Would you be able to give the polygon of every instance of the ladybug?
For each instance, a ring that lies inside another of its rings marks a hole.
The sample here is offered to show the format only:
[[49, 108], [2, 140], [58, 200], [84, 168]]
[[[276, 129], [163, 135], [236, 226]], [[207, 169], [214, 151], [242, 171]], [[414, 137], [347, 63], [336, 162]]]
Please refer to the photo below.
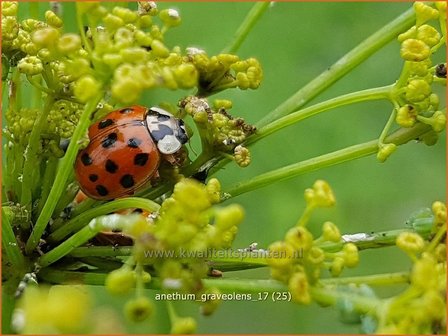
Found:
[[182, 152], [182, 147], [189, 139], [183, 121], [175, 117], [163, 109], [156, 107], [147, 108], [142, 106], [132, 106], [111, 112], [102, 119], [90, 126], [88, 133], [90, 143], [84, 150], [79, 151], [75, 164], [75, 175], [82, 191], [91, 198], [101, 200], [110, 200], [115, 198], [133, 194], [136, 190], [152, 179], [158, 177], [158, 169], [162, 160], [177, 162], [173, 157]]

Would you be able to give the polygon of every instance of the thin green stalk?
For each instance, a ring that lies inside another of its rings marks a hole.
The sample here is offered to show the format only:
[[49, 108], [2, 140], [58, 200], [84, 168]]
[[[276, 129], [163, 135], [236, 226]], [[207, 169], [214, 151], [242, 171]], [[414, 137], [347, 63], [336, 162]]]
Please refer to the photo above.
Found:
[[48, 94], [44, 108], [39, 112], [33, 127], [29, 138], [29, 142], [24, 154], [26, 158], [24, 163], [23, 174], [21, 200], [21, 204], [27, 207], [28, 211], [31, 211], [32, 195], [33, 172], [36, 170], [36, 166], [40, 164], [41, 159], [38, 153], [40, 143], [41, 133], [47, 122], [47, 117], [54, 103], [54, 97]]
[[306, 85], [263, 118], [256, 124], [257, 128], [262, 128], [277, 119], [297, 110], [345, 75], [368, 58], [378, 50], [394, 39], [400, 33], [406, 30], [412, 26], [415, 20], [415, 14], [412, 8], [401, 15], [383, 27], [366, 39], [340, 59], [327, 70]]
[[398, 284], [409, 283], [410, 277], [409, 272], [399, 272], [395, 273], [377, 274], [372, 275], [362, 276], [347, 277], [337, 278], [323, 279], [319, 282], [324, 285], [338, 285], [359, 284], [363, 284], [371, 286], [376, 286], [393, 285]]
[[33, 230], [26, 244], [26, 253], [29, 254], [35, 249], [50, 219], [56, 205], [64, 190], [65, 184], [73, 168], [73, 164], [79, 149], [79, 141], [86, 132], [90, 122], [90, 116], [95, 109], [103, 94], [101, 93], [86, 104], [74, 132], [66, 153], [62, 159], [52, 188], [40, 215], [37, 220]]
[[49, 252], [43, 255], [38, 259], [37, 264], [42, 268], [46, 267], [51, 264], [62, 258], [66, 255], [70, 253], [73, 249], [84, 244], [95, 236], [101, 231], [105, 229], [106, 227], [110, 229], [109, 226], [117, 226], [117, 228], [120, 223], [109, 220], [108, 216], [102, 216], [94, 219], [85, 226], [63, 242], [59, 245], [54, 248]]
[[106, 258], [108, 259], [90, 256], [87, 256], [79, 259], [80, 262], [94, 267], [101, 270], [102, 271], [111, 271], [119, 268], [123, 265], [123, 261], [118, 259]]
[[[356, 145], [300, 162], [277, 169], [257, 176], [249, 180], [237, 183], [224, 190], [222, 200], [226, 200], [246, 192], [254, 190], [279, 181], [285, 180], [302, 174], [366, 156], [376, 153], [378, 148], [378, 140], [373, 140], [365, 143]], [[412, 128], [406, 129], [401, 129], [388, 137], [385, 141], [394, 143], [400, 145], [417, 138], [430, 130], [429, 126], [420, 123]]]
[[47, 239], [52, 242], [61, 240], [71, 233], [79, 230], [86, 226], [93, 218], [111, 213], [119, 210], [131, 208], [140, 208], [152, 212], [158, 211], [160, 207], [157, 203], [147, 199], [132, 197], [122, 199], [118, 199], [107, 203], [89, 210], [73, 218], [67, 222], [60, 228], [52, 233]]
[[104, 246], [91, 246], [89, 247], [78, 247], [71, 251], [69, 255], [72, 257], [109, 257], [126, 256], [130, 256], [132, 253], [133, 246], [126, 247]]
[[246, 38], [257, 22], [265, 12], [270, 5], [270, 1], [263, 1], [261, 2], [256, 2], [250, 10], [249, 12], [234, 35], [231, 42], [222, 50], [222, 53], [235, 53], [239, 48]]
[[76, 206], [75, 207], [72, 212], [72, 217], [75, 217], [92, 208], [100, 205], [104, 203], [103, 201], [99, 201], [89, 198], [88, 198]]
[[279, 130], [317, 114], [331, 110], [335, 108], [364, 101], [378, 100], [383, 99], [388, 99], [390, 93], [394, 86], [390, 85], [388, 86], [380, 87], [351, 93], [334, 98], [311, 106], [295, 112], [278, 119], [259, 129], [255, 134], [248, 138], [246, 144], [252, 144], [261, 139]]
[[12, 152], [13, 156], [14, 165], [12, 169], [12, 179], [11, 181], [12, 187], [11, 191], [15, 194], [15, 199], [18, 200], [21, 198], [21, 192], [22, 188], [21, 183], [21, 175], [23, 170], [24, 154], [25, 149], [21, 144], [14, 143]]
[[333, 252], [340, 251], [342, 247], [345, 243], [350, 242], [357, 246], [358, 250], [362, 250], [376, 248], [380, 248], [390, 246], [394, 246], [396, 243], [396, 238], [402, 233], [408, 231], [416, 232], [425, 239], [429, 238], [431, 234], [431, 228], [432, 224], [430, 221], [428, 226], [420, 226], [413, 228], [411, 228], [384, 231], [373, 233], [367, 233], [347, 234], [343, 236], [343, 241], [334, 243], [326, 242], [317, 245], [326, 252]]
[[[77, 183], [70, 183], [65, 189], [65, 191], [59, 200], [54, 210], [52, 217], [54, 218], [58, 218], [58, 217], [61, 213], [74, 199], [79, 190], [79, 187]], [[51, 229], [54, 230], [54, 226], [52, 226]]]
[[49, 157], [44, 174], [42, 184], [41, 194], [37, 210], [37, 215], [41, 215], [40, 214], [49, 194], [52, 185], [54, 180], [54, 176], [55, 176], [58, 163], [58, 158], [53, 157]]
[[381, 146], [384, 144], [384, 140], [385, 140], [391, 128], [395, 121], [396, 115], [396, 109], [394, 108], [389, 117], [384, 128], [383, 129], [379, 137], [378, 142], [379, 146]]
[[[2, 207], [2, 243], [2, 247], [3, 257], [6, 258], [6, 261], [12, 264], [16, 270], [23, 270], [25, 266], [25, 259], [19, 247], [19, 245], [12, 228], [9, 216], [6, 213], [4, 208]], [[9, 274], [3, 274], [7, 277]]]

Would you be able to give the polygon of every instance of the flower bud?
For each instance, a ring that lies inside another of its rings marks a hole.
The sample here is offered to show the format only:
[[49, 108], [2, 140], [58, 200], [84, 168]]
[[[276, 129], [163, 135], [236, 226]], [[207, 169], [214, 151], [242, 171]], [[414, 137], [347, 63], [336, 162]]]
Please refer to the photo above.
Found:
[[121, 18], [115, 15], [111, 14], [107, 14], [103, 19], [104, 24], [107, 30], [112, 32], [115, 31], [121, 27], [123, 27], [125, 23], [124, 22]]
[[326, 181], [322, 180], [318, 180], [313, 184], [313, 189], [315, 192], [314, 203], [315, 201], [316, 206], [321, 207], [330, 207], [334, 206], [336, 202], [334, 194], [330, 186]]
[[184, 63], [174, 68], [173, 73], [177, 83], [181, 89], [186, 89], [194, 87], [197, 85], [199, 75], [197, 70], [195, 66], [189, 63]]
[[154, 39], [151, 44], [152, 53], [157, 57], [162, 57], [162, 58], [170, 56], [169, 55], [169, 51], [168, 49], [160, 40]]
[[71, 33], [67, 33], [67, 34], [62, 35], [59, 39], [57, 43], [57, 47], [59, 51], [63, 54], [69, 54], [78, 50], [81, 48], [81, 41], [80, 37], [76, 34]]
[[215, 204], [220, 202], [221, 196], [220, 198], [221, 192], [221, 186], [219, 180], [215, 178], [211, 178], [206, 185], [206, 189], [210, 199], [211, 203]]
[[430, 47], [431, 47], [439, 43], [441, 37], [439, 32], [434, 28], [429, 25], [425, 24], [419, 27], [418, 26], [417, 35], [417, 39], [422, 41]]
[[45, 12], [45, 19], [48, 25], [53, 27], [56, 28], [61, 28], [63, 24], [63, 21], [52, 11], [49, 10]]
[[305, 228], [301, 226], [291, 228], [287, 233], [286, 232], [285, 241], [293, 247], [296, 251], [300, 251], [304, 252], [308, 251], [311, 247], [313, 243], [313, 237], [311, 233]]
[[435, 259], [431, 256], [429, 254], [423, 253], [422, 258], [417, 260], [414, 264], [412, 269], [411, 276], [411, 283], [419, 288], [427, 290], [433, 289], [437, 289], [437, 279], [438, 277]]
[[333, 223], [329, 221], [328, 221], [323, 224], [323, 236], [324, 240], [334, 242], [339, 242], [341, 239], [341, 235], [339, 230], [337, 226]]
[[294, 248], [288, 243], [282, 241], [278, 241], [271, 244], [268, 248], [269, 253], [268, 255], [267, 262], [271, 267], [280, 268], [285, 268], [293, 263], [294, 255]]
[[127, 294], [135, 287], [136, 281], [136, 277], [135, 272], [130, 269], [126, 268], [120, 268], [109, 273], [106, 278], [105, 282], [105, 286], [108, 291], [112, 294], [117, 295], [123, 295]]
[[173, 322], [171, 329], [171, 334], [191, 334], [195, 333], [197, 328], [197, 324], [195, 320], [194, 319], [190, 317], [185, 317], [187, 318], [176, 318]]
[[406, 39], [401, 45], [400, 54], [403, 59], [409, 61], [414, 61], [418, 62], [427, 59], [430, 55], [430, 50], [429, 46], [422, 41], [415, 39]]
[[325, 255], [323, 250], [320, 248], [314, 246], [308, 251], [307, 256], [307, 261], [314, 265], [319, 265], [323, 263], [325, 259]]
[[59, 37], [59, 33], [57, 29], [51, 27], [47, 27], [47, 28], [38, 29], [32, 33], [31, 38], [34, 43], [39, 46], [52, 48], [57, 42], [57, 41]]
[[114, 7], [112, 11], [113, 14], [118, 17], [122, 19], [124, 23], [132, 23], [136, 21], [138, 17], [137, 13], [127, 8], [121, 7]]
[[99, 92], [101, 85], [95, 78], [90, 75], [84, 75], [75, 83], [74, 92], [75, 97], [82, 102], [86, 102], [90, 99], [96, 96]]
[[433, 125], [432, 123], [433, 130], [437, 132], [441, 132], [445, 129], [446, 125], [446, 115], [441, 111], [436, 111], [431, 118], [433, 121]]
[[[2, 16], [8, 17], [9, 16], [14, 17], [17, 15], [18, 3], [17, 1], [2, 1], [1, 4], [1, 12]], [[6, 18], [2, 18], [3, 21]]]
[[236, 204], [232, 204], [224, 208], [216, 211], [215, 220], [215, 226], [219, 229], [226, 230], [233, 226], [237, 225], [243, 221], [244, 215], [244, 210], [240, 205]]
[[402, 127], [408, 128], [413, 126], [416, 122], [416, 109], [411, 105], [407, 105], [400, 107], [397, 112], [396, 119], [397, 124], [398, 124]]
[[7, 16], [7, 17], [2, 18], [1, 22], [2, 34], [2, 39], [5, 41], [11, 41], [15, 39], [18, 36], [19, 32], [19, 26], [17, 22], [16, 17], [11, 16]]
[[399, 35], [398, 37], [398, 41], [402, 43], [403, 42], [408, 39], [411, 39], [416, 37], [417, 32], [417, 28], [414, 26], [413, 26], [405, 32]]
[[177, 10], [171, 9], [167, 9], [160, 11], [159, 16], [160, 20], [161, 19], [165, 26], [170, 27], [174, 27], [180, 25], [181, 21], [180, 15], [179, 14]]
[[116, 79], [112, 85], [112, 96], [117, 99], [124, 104], [128, 104], [133, 103], [138, 100], [140, 96], [142, 88], [141, 89], [140, 83], [136, 82], [132, 77], [122, 77], [117, 79]]
[[246, 167], [250, 164], [251, 160], [250, 152], [248, 148], [241, 146], [243, 145], [238, 145], [234, 150], [234, 154], [235, 162], [241, 167]]
[[336, 257], [333, 261], [330, 267], [330, 271], [333, 277], [336, 277], [340, 275], [345, 265], [345, 261], [344, 258], [340, 257]]
[[38, 57], [32, 56], [26, 56], [20, 60], [17, 67], [20, 72], [31, 76], [39, 74], [43, 71], [43, 66], [41, 61]]
[[352, 243], [348, 243], [344, 245], [342, 250], [343, 254], [344, 262], [345, 266], [350, 267], [354, 267], [358, 265], [359, 261], [359, 254], [358, 249], [356, 245]]
[[311, 297], [309, 291], [309, 286], [308, 281], [306, 276], [304, 272], [299, 272], [293, 274], [289, 280], [288, 284], [288, 288], [291, 294], [292, 300], [295, 302], [303, 304], [307, 304], [311, 303]]
[[148, 298], [144, 297], [138, 297], [140, 298], [133, 299], [127, 302], [124, 309], [126, 317], [129, 321], [136, 322], [141, 322], [147, 319], [152, 313], [154, 309], [153, 304]]
[[413, 6], [416, 14], [417, 20], [417, 26], [418, 26], [423, 23], [433, 19], [438, 19], [439, 15], [439, 11], [431, 7], [423, 2], [415, 2]]

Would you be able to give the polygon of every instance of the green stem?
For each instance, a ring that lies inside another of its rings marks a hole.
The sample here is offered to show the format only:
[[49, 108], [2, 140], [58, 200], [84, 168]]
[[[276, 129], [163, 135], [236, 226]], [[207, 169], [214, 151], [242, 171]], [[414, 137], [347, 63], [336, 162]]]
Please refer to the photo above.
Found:
[[[254, 190], [276, 182], [284, 180], [309, 172], [356, 159], [376, 153], [378, 148], [378, 140], [373, 140], [368, 142], [349, 147], [330, 153], [284, 167], [259, 175], [249, 180], [243, 182], [239, 182], [226, 189], [223, 193], [222, 200], [226, 200], [246, 192]], [[420, 123], [412, 128], [406, 129], [401, 129], [388, 137], [385, 142], [391, 142], [400, 145], [417, 138], [430, 130], [429, 126]]]
[[79, 204], [75, 206], [72, 212], [72, 217], [75, 217], [91, 208], [95, 207], [104, 203], [103, 201], [99, 201], [89, 198], [87, 198]]
[[135, 220], [126, 216], [114, 215], [108, 215], [104, 216], [98, 217], [92, 220], [85, 226], [70, 237], [54, 248], [49, 252], [43, 255], [38, 259], [37, 264], [42, 268], [46, 267], [67, 255], [75, 248], [84, 244], [95, 236], [101, 231], [108, 230], [121, 229]]
[[397, 110], [394, 108], [390, 115], [386, 124], [381, 133], [378, 140], [378, 145], [380, 148], [383, 144], [384, 146], [384, 141], [386, 138], [395, 120]]
[[363, 284], [373, 286], [395, 285], [396, 284], [408, 283], [410, 277], [409, 272], [396, 272], [398, 273], [377, 274], [373, 275], [361, 276], [347, 277], [339, 278], [323, 279], [319, 282], [324, 285], [334, 285]]
[[[5, 257], [7, 262], [11, 263], [15, 269], [19, 270], [23, 270], [25, 267], [25, 259], [19, 247], [19, 245], [12, 228], [9, 216], [6, 213], [4, 208], [2, 207], [2, 243], [2, 252], [4, 253], [3, 257]], [[3, 275], [7, 277], [9, 275], [5, 274]]]
[[132, 254], [133, 246], [126, 247], [102, 246], [91, 246], [89, 247], [79, 247], [71, 251], [69, 255], [72, 257], [108, 257], [129, 256]]
[[255, 134], [248, 138], [246, 144], [251, 144], [283, 128], [320, 113], [342, 106], [359, 102], [384, 99], [388, 99], [391, 91], [394, 86], [390, 85], [388, 86], [380, 87], [351, 93], [334, 98], [314, 105], [292, 113], [274, 121], [259, 129]]
[[94, 208], [84, 212], [68, 221], [63, 226], [52, 233], [47, 239], [52, 242], [61, 240], [71, 233], [79, 230], [86, 226], [93, 218], [113, 212], [119, 210], [130, 208], [140, 208], [152, 212], [158, 211], [160, 207], [157, 203], [147, 199], [132, 197], [115, 200]]
[[267, 125], [273, 121], [288, 114], [293, 111], [297, 110], [349, 72], [369, 57], [396, 37], [401, 32], [410, 28], [415, 20], [415, 13], [412, 8], [407, 11], [377, 31], [341, 58], [327, 70], [306, 85], [268, 114], [256, 124], [257, 128], [261, 128]]
[[223, 49], [222, 53], [233, 53], [237, 52], [237, 51], [257, 22], [265, 12], [270, 5], [270, 1], [263, 1], [261, 2], [256, 2], [250, 10], [238, 29], [234, 35], [232, 41]]
[[[58, 218], [58, 217], [61, 213], [74, 199], [79, 190], [79, 187], [77, 183], [71, 183], [65, 188], [65, 192], [64, 193], [59, 200], [54, 210], [52, 217], [54, 218]], [[51, 228], [53, 231], [55, 228], [53, 225]], [[72, 213], [72, 217], [74, 217]]]
[[30, 254], [37, 245], [45, 229], [57, 203], [63, 192], [67, 178], [68, 178], [73, 168], [72, 167], [79, 149], [79, 140], [83, 137], [86, 132], [90, 122], [90, 117], [103, 95], [102, 93], [86, 104], [76, 127], [65, 155], [62, 159], [53, 185], [46, 202], [30, 236], [26, 244], [26, 253]]
[[55, 176], [58, 163], [58, 159], [54, 157], [50, 157], [47, 162], [47, 163], [42, 183], [42, 189], [37, 211], [37, 214], [40, 215], [40, 214], [49, 194]]
[[54, 103], [54, 97], [48, 94], [44, 108], [39, 112], [31, 132], [28, 145], [25, 152], [25, 160], [23, 170], [22, 190], [21, 197], [21, 204], [27, 207], [28, 211], [31, 211], [32, 195], [33, 192], [32, 187], [32, 178], [37, 166], [40, 164], [41, 159], [38, 153], [41, 141], [41, 133], [47, 122], [47, 117]]

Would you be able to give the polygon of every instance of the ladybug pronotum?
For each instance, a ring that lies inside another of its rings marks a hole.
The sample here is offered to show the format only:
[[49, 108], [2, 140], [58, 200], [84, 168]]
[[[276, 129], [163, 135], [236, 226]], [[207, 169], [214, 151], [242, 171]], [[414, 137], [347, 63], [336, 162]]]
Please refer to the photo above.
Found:
[[82, 191], [89, 197], [100, 200], [108, 200], [132, 194], [154, 177], [158, 177], [158, 170], [161, 160], [177, 153], [188, 140], [188, 136], [183, 121], [176, 118], [164, 110], [156, 107], [148, 108], [141, 106], [132, 106], [111, 112], [101, 120], [90, 126], [88, 134], [90, 142], [86, 148], [78, 153], [75, 165], [75, 175]]

